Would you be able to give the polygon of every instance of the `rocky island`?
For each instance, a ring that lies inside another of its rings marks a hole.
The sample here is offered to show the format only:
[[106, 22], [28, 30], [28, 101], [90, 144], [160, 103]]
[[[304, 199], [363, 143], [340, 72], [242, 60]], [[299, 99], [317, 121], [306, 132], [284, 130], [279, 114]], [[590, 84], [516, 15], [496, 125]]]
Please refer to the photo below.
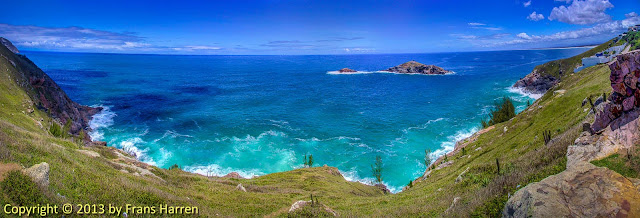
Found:
[[344, 69], [341, 69], [337, 72], [342, 73], [354, 73], [358, 71], [355, 70], [347, 68], [342, 68]]
[[394, 67], [392, 67], [386, 70], [382, 70], [384, 71], [403, 74], [415, 74], [436, 75], [442, 75], [451, 74], [454, 72], [445, 70], [443, 68], [433, 65], [427, 65], [414, 61], [410, 61]]

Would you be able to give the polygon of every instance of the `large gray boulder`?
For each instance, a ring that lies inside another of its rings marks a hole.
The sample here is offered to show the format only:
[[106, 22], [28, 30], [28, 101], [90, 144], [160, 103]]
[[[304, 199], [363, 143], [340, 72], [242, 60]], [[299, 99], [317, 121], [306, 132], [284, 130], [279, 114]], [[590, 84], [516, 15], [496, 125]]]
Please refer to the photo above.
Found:
[[42, 162], [42, 163], [34, 165], [32, 167], [22, 170], [23, 173], [31, 178], [34, 182], [40, 186], [45, 188], [48, 187], [49, 183], [49, 178], [50, 168], [48, 163], [44, 162]]
[[539, 182], [532, 183], [517, 191], [508, 201], [503, 212], [503, 217], [640, 217], [640, 184], [604, 167], [598, 167], [586, 162], [581, 162], [559, 174], [548, 177]]

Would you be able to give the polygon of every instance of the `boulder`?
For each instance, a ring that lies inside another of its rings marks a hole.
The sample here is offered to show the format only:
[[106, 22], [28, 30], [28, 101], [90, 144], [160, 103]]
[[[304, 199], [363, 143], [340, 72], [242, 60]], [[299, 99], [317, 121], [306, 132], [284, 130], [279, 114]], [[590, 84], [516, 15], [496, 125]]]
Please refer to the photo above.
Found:
[[232, 172], [228, 174], [222, 177], [224, 178], [228, 178], [241, 179], [245, 179], [236, 172]]
[[247, 192], [247, 190], [243, 187], [241, 183], [236, 186], [236, 190], [243, 191], [243, 192]]
[[107, 142], [103, 141], [93, 141], [89, 143], [88, 146], [101, 147], [107, 146]]
[[[640, 109], [634, 109], [634, 110], [627, 112], [613, 121], [600, 132], [597, 134], [592, 134], [585, 132], [575, 140], [574, 145], [568, 146], [567, 153], [567, 167], [569, 167], [580, 161], [589, 161], [603, 158], [613, 154], [621, 150], [628, 149], [639, 143], [640, 143], [640, 119]], [[598, 124], [597, 122], [592, 125]]]
[[586, 162], [581, 162], [559, 174], [551, 176], [539, 182], [532, 183], [517, 191], [507, 202], [503, 212], [503, 217], [640, 217], [640, 197], [639, 186], [623, 176], [613, 171], [603, 167], [598, 167]]
[[32, 167], [22, 170], [23, 173], [28, 176], [32, 178], [33, 181], [37, 184], [42, 187], [47, 188], [49, 184], [49, 178], [50, 168], [48, 163], [44, 162], [42, 162], [42, 163], [34, 165]]
[[408, 74], [417, 74], [436, 75], [440, 75], [451, 74], [454, 72], [445, 70], [443, 68], [433, 65], [427, 65], [414, 61], [410, 61], [394, 67], [392, 67], [384, 71], [386, 71], [395, 73]]

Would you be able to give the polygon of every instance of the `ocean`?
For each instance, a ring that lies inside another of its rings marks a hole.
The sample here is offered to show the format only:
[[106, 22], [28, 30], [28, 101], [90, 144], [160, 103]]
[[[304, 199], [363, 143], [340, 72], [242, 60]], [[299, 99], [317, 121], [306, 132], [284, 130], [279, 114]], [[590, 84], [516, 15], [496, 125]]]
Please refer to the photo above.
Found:
[[[93, 117], [91, 137], [135, 155], [141, 161], [164, 168], [177, 164], [184, 170], [207, 175], [223, 176], [233, 171], [247, 177], [302, 168], [304, 155], [313, 155], [315, 167], [325, 165], [337, 167], [348, 180], [372, 183], [371, 167], [377, 155], [381, 156], [384, 166], [382, 174], [384, 182], [393, 192], [398, 192], [411, 180], [422, 175], [426, 167], [423, 161], [425, 150], [429, 149], [433, 158], [453, 149], [455, 142], [469, 136], [479, 129], [481, 120], [486, 119], [493, 104], [504, 96], [513, 97], [518, 112], [537, 98], [510, 88], [512, 84], [529, 73], [535, 66], [551, 60], [569, 57], [584, 52], [587, 48], [420, 54], [321, 55], [303, 56], [196, 56], [150, 55], [40, 52], [28, 51], [22, 52], [54, 79], [73, 100], [81, 104], [104, 107], [105, 111]], [[376, 72], [411, 60], [436, 65], [456, 73], [449, 75], [406, 75]], [[331, 72], [346, 67], [363, 72], [358, 74], [336, 75]]]

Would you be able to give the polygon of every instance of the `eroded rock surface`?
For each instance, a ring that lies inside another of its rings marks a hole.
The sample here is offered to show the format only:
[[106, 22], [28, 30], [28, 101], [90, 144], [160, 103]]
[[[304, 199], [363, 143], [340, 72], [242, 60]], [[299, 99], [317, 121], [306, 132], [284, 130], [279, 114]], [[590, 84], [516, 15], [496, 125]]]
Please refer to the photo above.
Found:
[[37, 184], [42, 187], [48, 187], [49, 183], [49, 178], [50, 168], [48, 163], [44, 162], [42, 162], [42, 163], [34, 165], [32, 167], [22, 170], [23, 173], [28, 176], [32, 178], [33, 181]]
[[613, 171], [603, 167], [598, 167], [586, 162], [581, 162], [561, 173], [547, 178], [539, 182], [530, 184], [515, 193], [508, 201], [503, 212], [503, 217], [640, 217], [640, 193], [638, 184], [634, 184], [632, 181]]

